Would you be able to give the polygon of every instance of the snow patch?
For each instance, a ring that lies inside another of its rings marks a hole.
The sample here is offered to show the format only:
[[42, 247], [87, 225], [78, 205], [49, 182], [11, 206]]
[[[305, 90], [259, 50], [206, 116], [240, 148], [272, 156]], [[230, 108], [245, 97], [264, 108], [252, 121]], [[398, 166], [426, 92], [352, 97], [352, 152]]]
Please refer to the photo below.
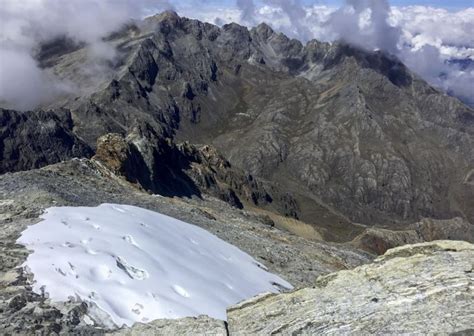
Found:
[[32, 251], [23, 266], [34, 274], [33, 290], [40, 294], [45, 291], [52, 301], [66, 301], [71, 297], [78, 297], [105, 313], [93, 312], [95, 321], [99, 317], [103, 323], [113, 322], [116, 326], [131, 325], [136, 322], [147, 322], [161, 318], [176, 318], [205, 315], [226, 321], [226, 307], [264, 292], [276, 292], [293, 288], [289, 283], [268, 272], [266, 268], [247, 254], [198, 227], [155, 212], [127, 205], [104, 204], [97, 207], [61, 207], [49, 208], [41, 217], [43, 221], [27, 228], [17, 241]]

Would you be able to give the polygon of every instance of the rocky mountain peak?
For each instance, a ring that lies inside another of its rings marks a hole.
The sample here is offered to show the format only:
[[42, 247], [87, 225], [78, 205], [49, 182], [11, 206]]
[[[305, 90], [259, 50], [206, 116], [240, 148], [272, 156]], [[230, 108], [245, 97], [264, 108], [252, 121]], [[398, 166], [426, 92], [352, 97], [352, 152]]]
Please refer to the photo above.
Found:
[[167, 10], [160, 13], [158, 13], [152, 16], [150, 16], [144, 19], [144, 21], [167, 22], [174, 24], [177, 23], [181, 20], [181, 18], [176, 11], [171, 10]]
[[264, 22], [252, 29], [252, 30], [256, 32], [260, 38], [264, 41], [266, 41], [274, 34], [275, 34], [274, 30], [266, 23]]
[[161, 13], [148, 17], [144, 19], [144, 23], [145, 27], [152, 30], [159, 31], [164, 34], [168, 34], [181, 25], [182, 21], [181, 17], [173, 10], [168, 10]]

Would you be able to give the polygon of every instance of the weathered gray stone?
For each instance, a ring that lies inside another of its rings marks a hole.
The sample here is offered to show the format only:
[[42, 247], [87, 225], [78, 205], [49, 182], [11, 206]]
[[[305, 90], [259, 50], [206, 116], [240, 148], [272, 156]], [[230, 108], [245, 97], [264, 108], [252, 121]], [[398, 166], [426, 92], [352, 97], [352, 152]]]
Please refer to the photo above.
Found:
[[172, 335], [193, 336], [198, 335], [221, 336], [227, 336], [226, 324], [222, 321], [212, 319], [206, 316], [201, 316], [196, 318], [187, 318], [172, 320], [156, 320], [147, 324], [137, 323], [132, 328], [128, 328], [106, 335], [127, 336], [167, 336]]
[[70, 111], [64, 109], [60, 109], [55, 111], [36, 111], [20, 112], [11, 110], [7, 110], [0, 108], [0, 174], [22, 170], [34, 169], [75, 157], [89, 157], [93, 154], [91, 148], [72, 132], [73, 125], [72, 118]]
[[471, 330], [474, 322], [474, 245], [458, 241], [435, 241], [437, 242], [410, 245], [389, 250], [385, 255], [376, 259], [374, 263], [320, 277], [312, 287], [278, 295], [268, 294], [241, 303], [228, 310], [229, 326], [230, 335], [259, 335], [282, 334], [323, 335], [376, 334], [380, 335], [395, 334], [446, 334]]

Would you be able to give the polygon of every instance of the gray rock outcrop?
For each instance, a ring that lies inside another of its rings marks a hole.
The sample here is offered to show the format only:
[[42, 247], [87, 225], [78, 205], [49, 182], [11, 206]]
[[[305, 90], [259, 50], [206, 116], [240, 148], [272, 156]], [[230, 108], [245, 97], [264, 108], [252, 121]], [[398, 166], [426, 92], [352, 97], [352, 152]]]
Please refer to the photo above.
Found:
[[445, 220], [425, 219], [419, 222], [409, 225], [406, 229], [397, 231], [374, 227], [366, 229], [352, 241], [353, 245], [364, 250], [380, 255], [384, 253], [389, 249], [399, 246], [445, 239], [456, 240], [460, 240], [474, 243], [474, 226], [462, 218], [456, 218]]
[[62, 109], [55, 111], [36, 111], [20, 112], [11, 110], [7, 110], [0, 108], [0, 174], [17, 171], [38, 168], [75, 157], [89, 157], [93, 154], [91, 148], [73, 132], [73, 123], [70, 111]]
[[452, 333], [469, 334], [474, 331], [474, 245], [458, 241], [435, 241], [437, 242], [409, 245], [389, 250], [385, 255], [378, 258], [371, 264], [361, 266], [351, 270], [339, 272], [318, 278], [313, 287], [300, 289], [294, 292], [276, 295], [264, 295], [241, 303], [228, 310], [229, 335], [279, 335], [300, 334], [304, 335], [395, 334], [448, 334]]
[[221, 336], [226, 336], [228, 335], [225, 323], [226, 322], [213, 319], [206, 316], [202, 316], [195, 318], [186, 318], [174, 320], [156, 320], [147, 324], [137, 324], [130, 328], [124, 329], [114, 333], [109, 334], [109, 336], [115, 335], [116, 336], [165, 336], [174, 335], [187, 336], [198, 335]]
[[[271, 209], [286, 216], [296, 217], [298, 210], [296, 202], [289, 193], [282, 192], [279, 188], [263, 180], [256, 178], [240, 169], [234, 167], [212, 146], [197, 146], [186, 143], [174, 144], [170, 139], [150, 138], [137, 138], [136, 132], [125, 138], [119, 134], [106, 134], [98, 139], [95, 155], [92, 159], [106, 167], [116, 175], [121, 176], [145, 190], [167, 196], [199, 196], [203, 193], [214, 196], [238, 208], [244, 208], [244, 203]], [[153, 145], [144, 147], [144, 143]]]

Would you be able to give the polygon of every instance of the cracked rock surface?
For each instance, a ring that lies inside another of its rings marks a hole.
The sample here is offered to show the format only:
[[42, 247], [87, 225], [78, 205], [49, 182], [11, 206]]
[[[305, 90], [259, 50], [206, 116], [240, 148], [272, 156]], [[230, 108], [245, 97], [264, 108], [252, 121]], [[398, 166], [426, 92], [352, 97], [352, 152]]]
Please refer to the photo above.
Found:
[[382, 335], [393, 334], [438, 334], [460, 333], [470, 334], [474, 331], [474, 245], [458, 241], [436, 241], [436, 242], [408, 245], [390, 250], [372, 263], [358, 267], [352, 270], [342, 271], [318, 278], [314, 286], [278, 295], [264, 295], [244, 302], [228, 309], [229, 329], [230, 335], [247, 335], [294, 334], [315, 335], [376, 334]]
[[109, 334], [107, 335], [124, 336], [150, 336], [185, 335], [202, 335], [223, 336], [227, 336], [228, 334], [225, 322], [213, 319], [206, 316], [201, 316], [196, 318], [186, 318], [174, 320], [156, 320], [147, 324], [137, 324], [132, 328], [124, 329], [114, 333]]

